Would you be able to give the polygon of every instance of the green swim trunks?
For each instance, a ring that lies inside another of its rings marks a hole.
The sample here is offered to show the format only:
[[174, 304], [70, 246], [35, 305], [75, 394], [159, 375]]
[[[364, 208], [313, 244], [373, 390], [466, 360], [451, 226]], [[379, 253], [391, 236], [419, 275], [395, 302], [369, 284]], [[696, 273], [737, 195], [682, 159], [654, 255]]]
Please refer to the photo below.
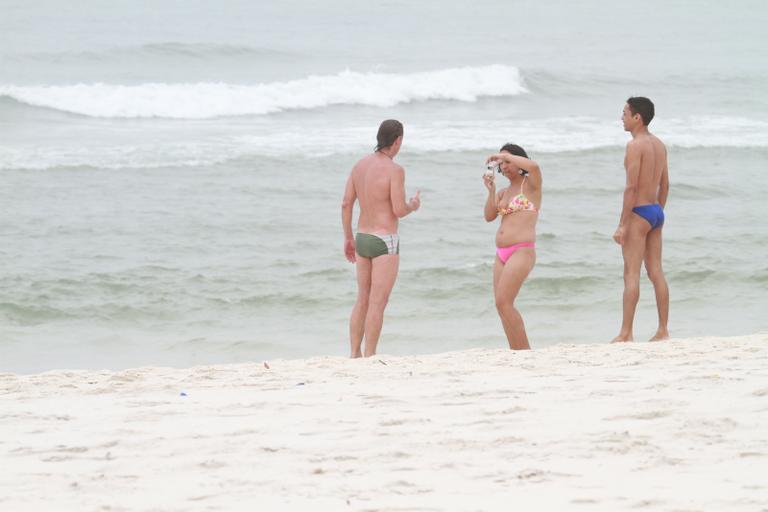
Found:
[[383, 255], [392, 255], [399, 254], [399, 234], [380, 235], [376, 235], [358, 232], [355, 239], [356, 253], [362, 257], [373, 258]]

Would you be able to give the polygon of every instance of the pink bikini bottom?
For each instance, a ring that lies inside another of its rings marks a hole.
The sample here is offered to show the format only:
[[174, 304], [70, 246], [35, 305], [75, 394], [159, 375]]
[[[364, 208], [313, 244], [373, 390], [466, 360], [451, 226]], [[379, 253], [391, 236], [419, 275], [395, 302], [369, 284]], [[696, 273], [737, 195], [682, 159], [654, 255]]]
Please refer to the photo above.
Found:
[[535, 243], [531, 242], [524, 242], [505, 247], [497, 247], [496, 252], [498, 256], [502, 263], [506, 263], [509, 258], [519, 249], [524, 248], [535, 248]]

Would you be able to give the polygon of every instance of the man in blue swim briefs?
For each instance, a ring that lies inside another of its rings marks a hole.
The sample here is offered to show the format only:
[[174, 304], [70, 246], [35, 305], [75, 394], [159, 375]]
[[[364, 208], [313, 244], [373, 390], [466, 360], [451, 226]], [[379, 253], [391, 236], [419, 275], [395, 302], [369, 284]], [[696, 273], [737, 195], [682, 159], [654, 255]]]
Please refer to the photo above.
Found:
[[[403, 167], [392, 161], [400, 149], [403, 137], [403, 126], [398, 120], [385, 120], [379, 127], [375, 151], [355, 164], [348, 178], [342, 203], [342, 222], [344, 234], [344, 250], [347, 260], [356, 264], [358, 290], [357, 299], [351, 314], [349, 329], [352, 358], [362, 357], [361, 345], [365, 338], [364, 356], [368, 357], [375, 354], [383, 322], [383, 314], [398, 273], [400, 242], [398, 232], [399, 219], [417, 210], [420, 205], [419, 191], [407, 203], [405, 197], [405, 173]], [[356, 200], [361, 205], [356, 235], [353, 239], [352, 223], [353, 209]]]
[[654, 287], [658, 313], [658, 329], [651, 341], [668, 339], [669, 291], [662, 267], [662, 234], [664, 222], [664, 207], [667, 200], [669, 188], [667, 153], [665, 145], [647, 129], [654, 116], [655, 108], [650, 99], [643, 97], [630, 97], [623, 108], [622, 119], [624, 130], [631, 132], [632, 140], [627, 144], [625, 157], [626, 181], [623, 204], [619, 225], [613, 237], [622, 248], [624, 268], [623, 318], [620, 333], [612, 342], [633, 341], [633, 321], [639, 297], [639, 285], [641, 266], [644, 261], [648, 276]]

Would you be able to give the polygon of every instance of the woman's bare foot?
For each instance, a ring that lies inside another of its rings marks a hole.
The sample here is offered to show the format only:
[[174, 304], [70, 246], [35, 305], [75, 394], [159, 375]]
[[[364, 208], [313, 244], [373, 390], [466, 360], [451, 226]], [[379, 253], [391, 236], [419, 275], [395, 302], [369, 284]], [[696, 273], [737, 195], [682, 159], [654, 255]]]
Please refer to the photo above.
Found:
[[630, 342], [634, 342], [632, 334], [628, 335], [619, 334], [616, 338], [613, 339], [610, 343]]
[[667, 329], [658, 329], [657, 332], [649, 341], [653, 342], [666, 340], [670, 338], [669, 333]]

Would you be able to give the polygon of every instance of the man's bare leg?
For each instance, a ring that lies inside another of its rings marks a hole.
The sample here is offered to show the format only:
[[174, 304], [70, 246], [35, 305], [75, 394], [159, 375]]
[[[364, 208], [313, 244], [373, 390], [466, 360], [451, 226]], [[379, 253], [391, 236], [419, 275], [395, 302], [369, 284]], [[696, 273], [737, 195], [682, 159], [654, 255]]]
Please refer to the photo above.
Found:
[[501, 318], [510, 348], [514, 350], [530, 349], [529, 342], [522, 317], [513, 304], [523, 283], [534, 266], [535, 262], [535, 250], [527, 248], [522, 248], [513, 253], [504, 265], [495, 287], [495, 298], [497, 310]]
[[383, 315], [391, 292], [396, 280], [399, 267], [399, 255], [383, 255], [372, 259], [371, 284], [368, 309], [365, 319], [365, 347], [364, 354], [366, 358], [375, 354], [383, 322]]
[[612, 342], [626, 342], [633, 341], [633, 322], [637, 304], [639, 299], [639, 290], [640, 272], [645, 252], [646, 236], [651, 226], [640, 216], [633, 214], [627, 225], [622, 251], [624, 262], [623, 318], [620, 333]]
[[365, 321], [369, 305], [369, 298], [371, 287], [371, 270], [372, 268], [371, 259], [356, 255], [356, 267], [358, 290], [357, 298], [351, 314], [350, 321], [349, 330], [351, 350], [350, 358], [355, 358], [362, 357], [361, 346], [364, 335]]
[[669, 308], [669, 291], [662, 267], [662, 229], [661, 227], [649, 232], [646, 238], [645, 265], [648, 276], [654, 287], [659, 321], [657, 331], [650, 341], [661, 341], [669, 338], [668, 324]]

